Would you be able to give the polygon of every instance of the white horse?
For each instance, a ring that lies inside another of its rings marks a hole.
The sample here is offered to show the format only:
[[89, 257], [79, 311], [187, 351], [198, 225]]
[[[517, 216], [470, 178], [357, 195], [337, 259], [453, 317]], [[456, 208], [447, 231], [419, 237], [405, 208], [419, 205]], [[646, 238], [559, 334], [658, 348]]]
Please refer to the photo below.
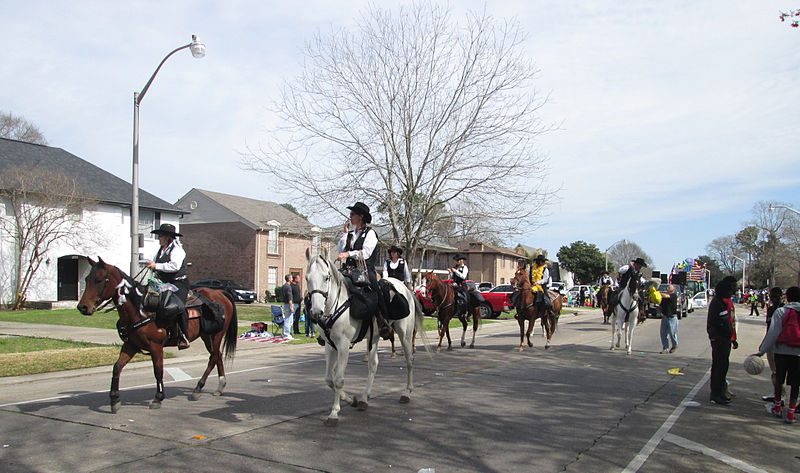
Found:
[[[377, 346], [379, 338], [379, 328], [376, 321], [372, 320], [363, 321], [350, 317], [350, 296], [342, 274], [325, 255], [311, 257], [307, 249], [306, 256], [308, 263], [306, 276], [307, 286], [311, 301], [309, 316], [318, 321], [320, 337], [325, 341], [326, 375], [325, 382], [334, 392], [333, 407], [324, 424], [334, 427], [338, 422], [341, 400], [363, 411], [368, 407], [368, 401], [378, 364]], [[387, 320], [399, 337], [406, 362], [407, 385], [399, 400], [402, 404], [410, 401], [410, 394], [413, 390], [413, 355], [412, 338], [416, 327], [422, 338], [426, 350], [430, 351], [423, 329], [423, 312], [419, 302], [412, 292], [399, 280], [392, 278], [386, 278], [393, 288], [392, 297], [403, 297], [408, 301], [409, 311], [408, 316], [395, 320]], [[343, 390], [345, 371], [349, 358], [349, 352], [364, 323], [371, 323], [365, 337], [368, 342], [368, 373], [366, 383], [360, 399], [350, 395]]]
[[632, 341], [634, 329], [637, 324], [639, 310], [638, 305], [639, 292], [638, 294], [639, 277], [634, 276], [629, 279], [627, 286], [620, 289], [619, 300], [614, 309], [611, 316], [611, 324], [612, 332], [610, 349], [613, 350], [620, 347], [621, 335], [625, 333], [625, 347], [629, 356], [632, 351]]

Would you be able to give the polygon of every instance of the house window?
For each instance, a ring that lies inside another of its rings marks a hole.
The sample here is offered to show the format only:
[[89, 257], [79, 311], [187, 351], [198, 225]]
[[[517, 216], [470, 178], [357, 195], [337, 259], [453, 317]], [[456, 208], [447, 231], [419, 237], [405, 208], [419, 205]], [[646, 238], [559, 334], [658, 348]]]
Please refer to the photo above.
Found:
[[500, 279], [500, 284], [502, 284], [500, 285], [505, 284], [505, 280], [502, 276]]
[[268, 277], [267, 286], [271, 293], [277, 285], [278, 281], [278, 268], [271, 265], [268, 269]]
[[505, 256], [503, 255], [501, 255], [501, 268], [505, 268]]
[[140, 211], [139, 215], [138, 226], [138, 233], [143, 234], [146, 239], [155, 239], [155, 234], [151, 234], [151, 231], [155, 229], [154, 225], [155, 221], [155, 217], [154, 212], [150, 211]]
[[268, 231], [268, 254], [277, 255], [278, 253], [278, 232], [277, 228], [273, 228]]

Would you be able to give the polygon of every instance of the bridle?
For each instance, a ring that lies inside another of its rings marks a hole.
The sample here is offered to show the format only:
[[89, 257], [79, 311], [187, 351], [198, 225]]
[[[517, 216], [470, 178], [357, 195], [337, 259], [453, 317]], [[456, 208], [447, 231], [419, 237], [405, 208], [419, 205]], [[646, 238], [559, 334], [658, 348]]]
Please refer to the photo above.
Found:
[[[139, 296], [142, 296], [137, 287], [128, 282], [123, 274], [119, 272], [120, 281], [115, 287], [115, 294], [108, 296], [103, 296], [111, 282], [108, 269], [106, 269], [106, 276], [103, 282], [102, 288], [99, 292], [94, 311], [98, 311], [110, 303], [113, 303], [113, 307], [109, 307], [105, 312], [109, 312], [113, 310], [119, 311], [128, 301], [129, 289], [136, 291]], [[141, 308], [141, 304], [137, 305], [130, 301], [135, 311], [145, 318], [126, 326], [118, 326], [117, 330], [120, 337], [123, 341], [127, 341], [130, 333], [138, 329], [143, 326], [155, 321], [155, 317], [145, 315]]]
[[[332, 347], [336, 350], [336, 346], [333, 341], [330, 335], [331, 329], [335, 323], [350, 306], [350, 302], [349, 298], [339, 305], [339, 301], [341, 293], [341, 287], [336, 293], [336, 297], [331, 305], [329, 297], [331, 286], [331, 281], [334, 277], [332, 270], [332, 266], [324, 259], [318, 258], [325, 263], [328, 271], [327, 278], [327, 285], [326, 290], [316, 289], [309, 291], [309, 299], [314, 294], [320, 294], [325, 300], [324, 309], [321, 316], [316, 317], [309, 313], [309, 318], [314, 322], [318, 324], [325, 334]], [[330, 312], [330, 316], [325, 314]]]
[[[436, 308], [437, 312], [444, 308], [447, 308], [455, 304], [455, 297], [447, 304], [443, 305], [447, 299], [451, 288], [440, 280], [440, 284], [445, 287], [441, 300], [439, 304], [434, 304]], [[433, 302], [433, 293], [430, 285], [426, 285], [426, 293], [431, 294], [431, 299]]]

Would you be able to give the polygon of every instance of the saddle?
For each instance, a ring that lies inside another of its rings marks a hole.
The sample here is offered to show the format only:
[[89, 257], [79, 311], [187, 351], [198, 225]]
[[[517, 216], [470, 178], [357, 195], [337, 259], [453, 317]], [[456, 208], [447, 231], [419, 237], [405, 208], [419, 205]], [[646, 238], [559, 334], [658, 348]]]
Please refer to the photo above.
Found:
[[189, 291], [185, 305], [189, 319], [200, 318], [200, 329], [201, 333], [212, 334], [218, 333], [223, 329], [225, 320], [224, 309], [220, 303], [209, 299], [201, 294]]

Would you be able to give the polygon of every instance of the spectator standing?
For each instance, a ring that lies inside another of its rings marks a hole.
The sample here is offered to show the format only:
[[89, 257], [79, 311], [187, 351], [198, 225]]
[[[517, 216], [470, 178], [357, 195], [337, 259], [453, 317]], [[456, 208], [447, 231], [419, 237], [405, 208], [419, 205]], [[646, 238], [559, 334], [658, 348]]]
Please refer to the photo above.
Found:
[[662, 299], [660, 306], [661, 306], [662, 315], [660, 329], [660, 333], [662, 345], [662, 353], [674, 353], [678, 346], [678, 331], [677, 304], [677, 299], [675, 287], [670, 284], [667, 289], [667, 293], [661, 293]]
[[750, 300], [749, 298], [750, 306], [750, 312], [749, 316], [753, 316], [753, 312], [755, 311], [755, 316], [759, 316], [758, 303], [758, 297], [756, 293], [756, 291], [754, 291], [750, 293]]
[[586, 292], [584, 287], [581, 287], [579, 291], [578, 298], [578, 305], [579, 307], [583, 307], [585, 306], [586, 298]]
[[291, 283], [292, 293], [292, 301], [294, 305], [293, 322], [293, 334], [301, 334], [299, 326], [302, 307], [302, 294], [300, 286], [300, 275], [296, 274], [293, 278]]
[[707, 333], [709, 337], [712, 350], [712, 360], [710, 386], [711, 390], [710, 397], [710, 403], [722, 405], [730, 404], [730, 398], [726, 397], [726, 377], [729, 365], [729, 358], [731, 349], [739, 348], [733, 324], [733, 304], [730, 298], [733, 293], [736, 282], [735, 278], [729, 276], [720, 281], [715, 288], [715, 295], [709, 306], [707, 318]]
[[[769, 297], [769, 305], [766, 314], [766, 318], [767, 332], [768, 332], [774, 312], [784, 305], [782, 299], [783, 296], [781, 287], [774, 287], [770, 290]], [[776, 372], [774, 358], [774, 352], [771, 347], [765, 352], [771, 372], [771, 381], [773, 388], [773, 393], [776, 379]], [[762, 400], [769, 402], [774, 401], [774, 394], [772, 393], [762, 396]]]
[[294, 339], [292, 335], [293, 315], [295, 310], [294, 305], [292, 288], [290, 283], [292, 275], [288, 274], [285, 277], [285, 283], [282, 287], [282, 297], [284, 317], [283, 332], [283, 337], [290, 340]]
[[761, 357], [768, 349], [773, 348], [776, 371], [776, 376], [774, 386], [774, 400], [770, 412], [777, 417], [783, 417], [783, 405], [781, 401], [782, 391], [784, 382], [790, 386], [790, 398], [785, 420], [786, 423], [795, 423], [797, 402], [800, 391], [800, 320], [800, 287], [794, 286], [787, 289], [786, 295], [787, 301], [786, 305], [774, 311], [769, 329], [756, 355]]
[[[306, 305], [304, 304], [303, 311], [305, 315], [305, 334], [307, 338], [312, 338], [316, 335], [315, 324], [309, 317]], [[304, 300], [309, 300], [308, 290], [305, 292]]]

